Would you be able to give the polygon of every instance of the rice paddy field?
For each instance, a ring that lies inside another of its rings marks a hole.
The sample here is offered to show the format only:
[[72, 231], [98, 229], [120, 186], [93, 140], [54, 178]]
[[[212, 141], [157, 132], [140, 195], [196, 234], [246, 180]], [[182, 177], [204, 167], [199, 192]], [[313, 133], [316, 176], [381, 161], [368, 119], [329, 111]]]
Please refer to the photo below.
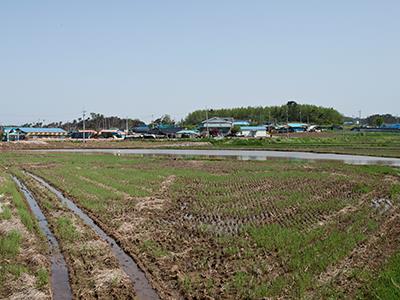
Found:
[[30, 174], [38, 176], [60, 191], [75, 203], [124, 249], [138, 264], [161, 299], [400, 299], [400, 169], [384, 166], [363, 166], [347, 165], [339, 162], [290, 160], [244, 161], [226, 159], [193, 157], [185, 158], [180, 157], [65, 153], [18, 153], [3, 152], [0, 157], [0, 192], [1, 196], [0, 231], [0, 298], [6, 298], [27, 291], [18, 289], [25, 287], [45, 298], [51, 295], [50, 263], [46, 255], [47, 244], [10, 176], [15, 175], [26, 185], [35, 197], [59, 243], [68, 267], [73, 298], [98, 299], [118, 298], [131, 299], [139, 298], [107, 244]]

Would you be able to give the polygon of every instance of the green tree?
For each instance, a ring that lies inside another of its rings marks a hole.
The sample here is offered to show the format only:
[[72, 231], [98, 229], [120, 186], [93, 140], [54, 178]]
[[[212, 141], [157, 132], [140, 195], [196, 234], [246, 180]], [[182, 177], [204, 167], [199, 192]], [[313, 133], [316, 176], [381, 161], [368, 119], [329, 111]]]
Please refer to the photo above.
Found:
[[240, 131], [241, 130], [239, 126], [236, 125], [232, 127], [230, 132], [231, 132], [232, 135], [237, 135]]

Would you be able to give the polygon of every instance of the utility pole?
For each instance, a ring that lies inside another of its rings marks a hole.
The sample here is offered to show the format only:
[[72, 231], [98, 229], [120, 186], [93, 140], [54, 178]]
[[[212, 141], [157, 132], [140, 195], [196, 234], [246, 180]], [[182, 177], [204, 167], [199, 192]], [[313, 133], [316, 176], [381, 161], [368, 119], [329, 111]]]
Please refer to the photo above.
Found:
[[289, 120], [288, 115], [288, 110], [289, 106], [287, 104], [286, 106], [286, 114], [287, 128], [287, 135], [289, 138], [289, 128], [288, 124]]
[[206, 108], [206, 126], [207, 134], [207, 138], [209, 138], [209, 134], [208, 119], [208, 108]]
[[300, 123], [302, 123], [302, 120], [301, 107], [299, 111], [300, 117]]
[[126, 133], [128, 136], [129, 128], [129, 120], [127, 116], [126, 118]]
[[85, 140], [85, 116], [86, 112], [84, 109], [82, 113], [83, 115], [83, 143], [87, 142]]
[[361, 110], [357, 111], [359, 112], [359, 122], [361, 126]]

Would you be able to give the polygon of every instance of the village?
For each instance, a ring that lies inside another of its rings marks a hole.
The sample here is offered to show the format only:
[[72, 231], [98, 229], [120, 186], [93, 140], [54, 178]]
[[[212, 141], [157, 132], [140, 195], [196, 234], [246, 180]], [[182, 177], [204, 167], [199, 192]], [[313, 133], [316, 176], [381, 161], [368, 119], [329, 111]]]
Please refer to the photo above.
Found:
[[224, 137], [229, 136], [233, 137], [258, 138], [265, 138], [270, 137], [272, 133], [303, 132], [318, 132], [323, 129], [319, 126], [302, 123], [289, 123], [281, 125], [272, 124], [252, 125], [248, 121], [238, 120], [231, 118], [214, 117], [209, 119], [205, 120], [194, 129], [188, 129], [180, 126], [159, 124], [159, 125], [151, 127], [145, 124], [140, 126], [123, 129], [118, 128], [104, 129], [98, 131], [91, 129], [84, 129], [68, 132], [61, 128], [12, 127], [4, 127], [3, 132], [3, 141], [15, 141], [31, 139], [82, 139], [114, 139], [118, 140], [131, 139], [138, 139], [142, 138], [147, 139], [177, 138]]
[[[271, 138], [275, 135], [279, 135], [293, 133], [303, 133], [344, 130], [344, 126], [354, 124], [334, 125], [318, 125], [299, 122], [277, 123], [267, 122], [263, 124], [256, 124], [243, 120], [237, 120], [231, 117], [213, 117], [203, 121], [195, 127], [189, 128], [172, 124], [162, 124], [150, 125], [142, 123], [137, 126], [129, 127], [128, 121], [125, 129], [119, 128], [113, 128], [97, 130], [91, 128], [87, 128], [83, 125], [82, 129], [67, 131], [62, 128], [52, 127], [2, 127], [3, 136], [2, 141], [4, 142], [40, 139], [53, 140], [90, 140], [94, 139], [99, 140], [105, 139], [122, 140], [145, 139], [181, 139], [214, 138], [234, 137], [241, 138]], [[354, 131], [371, 132], [400, 132], [400, 124], [395, 123], [393, 124], [383, 124], [379, 127], [375, 126], [347, 126], [347, 129]]]

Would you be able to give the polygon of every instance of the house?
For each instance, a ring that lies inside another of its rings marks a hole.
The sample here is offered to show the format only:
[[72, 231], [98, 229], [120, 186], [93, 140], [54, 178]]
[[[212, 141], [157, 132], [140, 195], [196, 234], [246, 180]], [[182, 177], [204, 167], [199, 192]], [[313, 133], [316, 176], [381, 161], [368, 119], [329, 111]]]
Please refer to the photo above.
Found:
[[212, 117], [212, 118], [205, 120], [200, 124], [199, 128], [202, 134], [208, 134], [208, 133], [213, 136], [223, 136], [228, 135], [230, 131], [233, 126], [234, 120], [233, 118]]
[[267, 137], [268, 135], [266, 126], [244, 126], [240, 127], [240, 136], [245, 137], [253, 137], [257, 138], [262, 137]]
[[66, 131], [60, 128], [44, 128], [22, 127], [15, 127], [11, 128], [5, 128], [4, 133], [4, 140], [9, 141], [15, 140], [32, 139], [39, 139], [37, 138], [46, 139], [64, 139], [68, 135]]

